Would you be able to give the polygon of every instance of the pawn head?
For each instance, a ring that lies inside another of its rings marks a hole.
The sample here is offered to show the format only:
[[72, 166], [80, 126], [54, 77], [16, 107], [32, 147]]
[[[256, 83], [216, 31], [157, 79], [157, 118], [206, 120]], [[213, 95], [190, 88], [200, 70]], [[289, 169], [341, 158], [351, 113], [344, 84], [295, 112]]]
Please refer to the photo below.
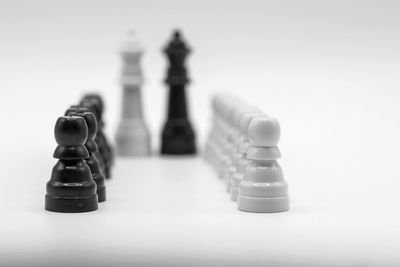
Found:
[[61, 146], [78, 146], [84, 144], [88, 136], [88, 129], [87, 125], [85, 121], [82, 117], [74, 116], [63, 116], [59, 117], [55, 124], [54, 133], [57, 144]]
[[249, 142], [255, 146], [259, 146], [268, 147], [277, 146], [280, 138], [280, 128], [279, 121], [275, 118], [267, 116], [257, 116], [252, 118], [249, 124], [248, 131]]
[[74, 113], [90, 112], [90, 109], [86, 107], [83, 107], [79, 105], [72, 105], [66, 110], [64, 115], [66, 116], [70, 116]]
[[78, 113], [78, 116], [81, 116], [85, 121], [87, 125], [88, 129], [88, 139], [90, 139], [91, 140], [95, 138], [97, 131], [97, 121], [95, 116], [92, 112], [84, 111], [86, 112]]
[[232, 125], [238, 129], [240, 128], [240, 122], [243, 115], [247, 113], [261, 114], [261, 110], [256, 107], [247, 105], [244, 105], [244, 106], [236, 108], [233, 113], [232, 116], [231, 121]]
[[259, 116], [263, 113], [259, 112], [247, 112], [249, 113], [244, 113], [240, 118], [239, 126], [239, 130], [240, 130], [242, 134], [246, 135], [248, 134], [248, 130], [250, 122], [254, 117]]
[[100, 94], [96, 93], [87, 93], [89, 94], [85, 94], [82, 99], [94, 100], [98, 102], [101, 112], [103, 112], [104, 108], [104, 102]]
[[67, 114], [69, 116], [75, 116], [82, 117], [85, 121], [87, 125], [88, 129], [88, 135], [87, 140], [91, 140], [95, 138], [97, 131], [97, 122], [96, 118], [92, 112], [88, 111], [72, 111]]
[[88, 108], [90, 112], [92, 112], [99, 121], [101, 120], [102, 114], [101, 106], [99, 101], [95, 99], [89, 99], [85, 98], [80, 101], [79, 106]]

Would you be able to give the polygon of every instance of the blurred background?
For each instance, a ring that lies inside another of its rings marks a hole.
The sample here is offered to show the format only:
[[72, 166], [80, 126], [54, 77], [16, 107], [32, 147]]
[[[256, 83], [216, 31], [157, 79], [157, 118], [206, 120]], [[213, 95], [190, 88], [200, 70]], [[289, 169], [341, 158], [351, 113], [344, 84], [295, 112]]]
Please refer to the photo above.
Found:
[[[53, 122], [66, 106], [76, 102], [83, 92], [95, 90], [103, 94], [107, 104], [106, 116], [107, 128], [113, 136], [119, 116], [121, 89], [118, 83], [121, 62], [118, 51], [128, 29], [134, 29], [145, 48], [145, 54], [142, 61], [146, 82], [143, 87], [145, 113], [158, 149], [158, 136], [165, 118], [167, 89], [163, 83], [167, 62], [161, 51], [175, 28], [181, 29], [186, 40], [193, 50], [187, 64], [192, 82], [188, 89], [192, 117], [201, 139], [209, 122], [209, 99], [214, 92], [224, 90], [238, 95], [284, 121], [289, 117], [296, 118], [296, 125], [282, 123], [288, 138], [292, 132], [307, 132], [312, 142], [319, 142], [329, 149], [336, 135], [347, 135], [353, 131], [366, 135], [371, 128], [384, 127], [389, 117], [377, 114], [395, 114], [399, 97], [399, 70], [400, 20], [398, 15], [400, 4], [396, 1], [228, 1], [103, 1], [40, 1], [1, 0], [0, 5], [0, 65], [1, 115], [7, 119], [9, 129], [17, 129], [22, 122], [13, 120], [36, 114], [34, 121], [29, 119], [23, 124], [36, 125], [37, 137], [51, 142]], [[2, 137], [21, 133], [13, 131], [3, 131]], [[356, 147], [361, 141], [355, 133], [353, 139]], [[368, 140], [374, 143], [381, 138], [372, 136]], [[319, 126], [328, 123], [332, 129]]]

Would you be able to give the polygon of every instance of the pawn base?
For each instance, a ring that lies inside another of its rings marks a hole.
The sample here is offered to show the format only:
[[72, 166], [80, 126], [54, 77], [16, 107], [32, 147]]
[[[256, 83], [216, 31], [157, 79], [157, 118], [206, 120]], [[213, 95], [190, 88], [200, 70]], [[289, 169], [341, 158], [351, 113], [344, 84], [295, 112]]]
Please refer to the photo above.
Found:
[[252, 197], [241, 195], [239, 195], [237, 199], [237, 208], [242, 211], [258, 213], [264, 213], [283, 212], [289, 210], [289, 196], [275, 197], [264, 198], [256, 197]]
[[243, 174], [237, 173], [237, 172], [232, 175], [230, 191], [231, 195], [231, 200], [235, 202], [237, 201], [237, 199], [239, 192], [239, 185], [243, 178]]
[[230, 197], [231, 201], [236, 202], [238, 197], [238, 188], [231, 187]]
[[72, 213], [87, 212], [96, 210], [98, 207], [98, 199], [97, 195], [91, 196], [92, 197], [67, 198], [50, 196], [46, 195], [45, 200], [45, 209], [53, 212]]
[[98, 202], [105, 202], [106, 200], [106, 187], [103, 187], [97, 190], [98, 199]]
[[230, 166], [227, 172], [226, 183], [226, 192], [229, 193], [231, 192], [233, 176], [236, 171], [236, 167], [234, 166]]

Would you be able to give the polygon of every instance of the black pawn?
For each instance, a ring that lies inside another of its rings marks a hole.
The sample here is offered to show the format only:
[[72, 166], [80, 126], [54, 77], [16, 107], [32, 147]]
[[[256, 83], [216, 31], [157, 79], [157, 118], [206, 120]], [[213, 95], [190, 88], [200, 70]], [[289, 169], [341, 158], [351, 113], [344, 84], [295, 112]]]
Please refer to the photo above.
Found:
[[[71, 105], [70, 108], [67, 109], [64, 115], [67, 116], [71, 114], [76, 113], [90, 112], [94, 114], [96, 118], [94, 107], [93, 109], [92, 105], [89, 109], [89, 107], [84, 107], [80, 105]], [[104, 156], [100, 153], [99, 148], [98, 151], [97, 151], [93, 153], [98, 160], [100, 164], [103, 173], [105, 176], [106, 166]], [[95, 141], [98, 147], [98, 148], [102, 145], [97, 142], [96, 138], [95, 137]], [[96, 136], [97, 136], [99, 129], [99, 127], [97, 127], [97, 129]]]
[[82, 99], [82, 100], [79, 105], [83, 107], [86, 107], [90, 109], [94, 114], [99, 124], [98, 130], [96, 135], [95, 140], [98, 145], [99, 152], [103, 160], [104, 166], [104, 175], [105, 173], [107, 179], [111, 177], [111, 155], [108, 143], [104, 134], [101, 127], [101, 113], [98, 102], [86, 99]]
[[87, 125], [88, 129], [88, 137], [85, 143], [85, 147], [86, 147], [89, 153], [89, 158], [86, 159], [86, 163], [87, 163], [91, 171], [93, 180], [96, 182], [97, 188], [98, 202], [102, 202], [106, 201], [106, 188], [104, 184], [105, 182], [105, 176], [103, 172], [102, 168], [97, 158], [96, 153], [98, 150], [98, 146], [94, 140], [97, 130], [97, 122], [95, 117], [93, 113], [85, 111], [81, 113], [77, 112], [71, 112], [67, 115], [72, 116], [77, 116], [82, 117], [85, 121]]
[[[81, 101], [87, 100], [92, 101], [96, 101], [98, 105], [98, 109], [100, 114], [98, 115], [101, 117], [104, 110], [104, 102], [102, 98], [99, 94], [95, 93], [88, 93], [90, 94], [86, 94], [83, 96]], [[103, 121], [102, 122], [103, 124]]]
[[[103, 119], [104, 109], [104, 102], [102, 98], [99, 94], [95, 93], [88, 93], [90, 94], [85, 94], [82, 99], [81, 102], [90, 101], [88, 102], [93, 102], [95, 106], [98, 111], [98, 128], [99, 126], [104, 134], [104, 130], [105, 124]], [[110, 143], [107, 139], [106, 135], [104, 135], [104, 140], [108, 155], [111, 167], [114, 163], [114, 158], [115, 160], [114, 151]]]
[[89, 158], [89, 153], [84, 144], [88, 136], [88, 128], [84, 119], [80, 117], [70, 116], [64, 116], [57, 119], [54, 131], [56, 141], [58, 145], [52, 157], [59, 159], [52, 171], [50, 180], [47, 184], [46, 189], [47, 193], [45, 199], [45, 209], [50, 211], [59, 212], [66, 212], [71, 213], [92, 211], [98, 209], [98, 198], [96, 192], [97, 187], [95, 182], [93, 181], [90, 169], [84, 159]]
[[189, 82], [186, 69], [184, 63], [186, 57], [190, 51], [182, 39], [179, 31], [175, 31], [173, 35], [172, 39], [164, 51], [169, 61], [169, 66], [166, 80], [165, 81], [169, 87], [168, 116], [162, 134], [161, 154], [168, 154], [179, 155], [188, 154], [196, 154], [195, 138], [195, 134], [188, 117], [188, 112], [185, 87]]

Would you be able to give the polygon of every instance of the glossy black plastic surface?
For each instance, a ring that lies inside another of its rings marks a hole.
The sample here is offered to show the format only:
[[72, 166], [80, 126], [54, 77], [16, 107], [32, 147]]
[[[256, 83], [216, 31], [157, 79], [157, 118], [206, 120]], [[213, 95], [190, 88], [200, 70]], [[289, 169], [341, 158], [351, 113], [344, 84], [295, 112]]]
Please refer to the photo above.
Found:
[[96, 210], [98, 207], [97, 187], [95, 182], [93, 181], [91, 172], [89, 167], [86, 163], [84, 159], [89, 157], [89, 153], [84, 145], [88, 136], [88, 128], [86, 122], [82, 117], [72, 116], [65, 116], [58, 118], [55, 126], [54, 133], [58, 146], [53, 156], [59, 159], [53, 168], [50, 180], [47, 184], [46, 188], [45, 207], [46, 210], [57, 212], [67, 212], [71, 213], [78, 212], [84, 212]]
[[189, 81], [186, 68], [184, 64], [185, 59], [190, 50], [183, 41], [179, 31], [175, 31], [170, 42], [164, 50], [165, 55], [166, 54], [169, 61], [169, 67], [165, 81], [169, 86], [168, 108], [167, 119], [162, 132], [161, 141], [161, 153], [175, 155], [194, 154], [196, 153], [195, 134], [188, 117], [188, 111], [185, 86]]

